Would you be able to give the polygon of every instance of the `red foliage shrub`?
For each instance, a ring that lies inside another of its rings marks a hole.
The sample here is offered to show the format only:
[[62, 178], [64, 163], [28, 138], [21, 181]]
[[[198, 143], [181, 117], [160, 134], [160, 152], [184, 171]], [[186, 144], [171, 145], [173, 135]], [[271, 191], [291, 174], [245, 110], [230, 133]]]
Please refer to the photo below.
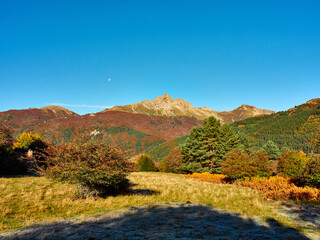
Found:
[[69, 182], [77, 185], [79, 194], [84, 197], [90, 196], [104, 196], [121, 192], [127, 190], [129, 186], [129, 181], [126, 177], [128, 172], [129, 163], [124, 158], [123, 154], [118, 148], [106, 145], [100, 141], [84, 134], [78, 136], [69, 143], [59, 143], [51, 146], [45, 151], [46, 159], [43, 165], [38, 167], [38, 172], [55, 180]]

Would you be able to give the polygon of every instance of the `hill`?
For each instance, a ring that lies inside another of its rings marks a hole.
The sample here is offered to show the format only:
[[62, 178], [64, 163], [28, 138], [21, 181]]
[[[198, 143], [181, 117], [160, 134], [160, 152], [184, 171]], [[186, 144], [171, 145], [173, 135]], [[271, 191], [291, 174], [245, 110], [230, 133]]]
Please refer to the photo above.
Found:
[[285, 147], [297, 150], [302, 150], [310, 154], [314, 149], [310, 144], [312, 135], [316, 129], [320, 130], [320, 98], [316, 98], [286, 111], [279, 112], [269, 115], [250, 118], [233, 123], [232, 125], [236, 130], [241, 131], [249, 135], [250, 138], [254, 140], [255, 144], [260, 147], [268, 140], [271, 140], [281, 147]]
[[9, 127], [15, 132], [17, 132], [30, 127], [30, 126], [34, 126], [38, 124], [43, 123], [49, 120], [63, 118], [67, 118], [73, 116], [79, 116], [79, 115], [65, 108], [57, 106], [51, 105], [46, 107], [38, 108], [33, 108], [18, 110], [12, 110], [0, 112], [0, 125], [4, 125]]
[[157, 97], [153, 100], [145, 100], [141, 102], [132, 104], [130, 105], [116, 106], [110, 109], [107, 109], [101, 112], [116, 111], [121, 111], [126, 112], [143, 114], [151, 116], [183, 116], [194, 117], [200, 120], [213, 116], [220, 120], [223, 123], [230, 123], [250, 117], [264, 115], [274, 113], [274, 111], [269, 110], [259, 109], [253, 106], [245, 105], [245, 104], [231, 111], [215, 111], [205, 107], [196, 108], [191, 104], [185, 100], [179, 98], [173, 99], [169, 94], [164, 94], [164, 95]]
[[152, 116], [116, 111], [110, 111], [102, 113], [92, 114], [88, 114], [81, 116], [74, 113], [68, 110], [64, 112], [64, 108], [53, 106], [50, 106], [39, 109], [12, 110], [0, 113], [0, 124], [5, 125], [12, 129], [16, 136], [24, 131], [40, 133], [45, 139], [62, 138], [68, 142], [74, 131], [87, 129], [96, 130], [101, 134], [105, 142], [114, 144], [121, 147], [127, 152], [129, 157], [142, 152], [150, 154], [156, 160], [162, 160], [167, 154], [170, 149], [178, 144], [180, 140], [174, 140], [188, 134], [191, 128], [195, 126], [199, 126], [202, 122], [194, 118], [184, 116], [178, 117]]

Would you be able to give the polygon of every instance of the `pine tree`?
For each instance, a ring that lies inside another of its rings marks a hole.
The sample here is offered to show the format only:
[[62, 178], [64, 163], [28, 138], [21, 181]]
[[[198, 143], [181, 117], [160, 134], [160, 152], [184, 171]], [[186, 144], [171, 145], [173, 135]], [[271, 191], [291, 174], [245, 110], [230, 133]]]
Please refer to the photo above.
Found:
[[273, 141], [270, 140], [269, 139], [265, 145], [263, 145], [262, 149], [266, 152], [271, 159], [274, 159], [280, 156], [281, 154], [279, 148]]
[[225, 159], [227, 154], [232, 150], [240, 147], [240, 139], [231, 128], [230, 126], [226, 124], [221, 127], [220, 121], [213, 117], [209, 117], [209, 118], [202, 121], [202, 126], [198, 127], [194, 127], [191, 131], [187, 139], [185, 144], [181, 150], [183, 157], [183, 164], [182, 169], [188, 172], [202, 172], [206, 171], [213, 172], [220, 172], [221, 164]]
[[220, 131], [220, 135], [217, 148], [216, 158], [215, 165], [219, 167], [217, 167], [217, 171], [220, 171], [220, 167], [222, 162], [226, 159], [228, 153], [233, 150], [242, 147], [241, 142], [239, 137], [232, 129], [228, 124], [224, 124], [221, 128]]

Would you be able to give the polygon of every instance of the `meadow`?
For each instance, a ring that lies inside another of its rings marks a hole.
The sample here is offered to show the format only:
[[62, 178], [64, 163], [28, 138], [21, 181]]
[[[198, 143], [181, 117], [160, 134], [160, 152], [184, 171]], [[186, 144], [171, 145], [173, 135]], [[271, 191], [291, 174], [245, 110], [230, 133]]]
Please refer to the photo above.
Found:
[[90, 197], [83, 199], [77, 197], [74, 185], [54, 182], [44, 177], [30, 177], [0, 178], [0, 206], [1, 210], [0, 217], [0, 229], [2, 232], [32, 225], [41, 222], [48, 222], [53, 223], [65, 219], [80, 218], [84, 219], [103, 214], [116, 210], [127, 209], [131, 207], [152, 206], [157, 206], [174, 202], [198, 204], [203, 204], [237, 214], [245, 218], [260, 219], [272, 219], [282, 225], [295, 228], [301, 231], [306, 230], [296, 225], [290, 218], [279, 211], [277, 203], [264, 200], [260, 194], [252, 189], [230, 184], [214, 184], [193, 179], [180, 174], [141, 172], [134, 172], [128, 176], [133, 186], [131, 192], [127, 194], [102, 198], [98, 198]]

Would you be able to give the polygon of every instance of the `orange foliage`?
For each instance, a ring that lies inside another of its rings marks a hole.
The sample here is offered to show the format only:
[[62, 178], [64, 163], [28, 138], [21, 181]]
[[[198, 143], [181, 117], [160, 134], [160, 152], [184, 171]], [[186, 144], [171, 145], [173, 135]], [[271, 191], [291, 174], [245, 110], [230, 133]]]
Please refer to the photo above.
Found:
[[290, 178], [286, 178], [278, 176], [267, 178], [254, 178], [250, 180], [244, 181], [241, 184], [242, 186], [249, 187], [256, 190], [259, 190], [266, 199], [276, 199], [291, 200], [307, 202], [320, 202], [320, 190], [316, 188], [306, 187], [298, 187], [290, 182]]
[[197, 179], [201, 181], [204, 181], [214, 183], [226, 183], [226, 180], [227, 176], [220, 174], [212, 174], [205, 172], [207, 173], [196, 173], [185, 175], [188, 177]]

